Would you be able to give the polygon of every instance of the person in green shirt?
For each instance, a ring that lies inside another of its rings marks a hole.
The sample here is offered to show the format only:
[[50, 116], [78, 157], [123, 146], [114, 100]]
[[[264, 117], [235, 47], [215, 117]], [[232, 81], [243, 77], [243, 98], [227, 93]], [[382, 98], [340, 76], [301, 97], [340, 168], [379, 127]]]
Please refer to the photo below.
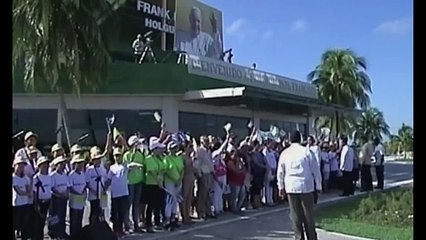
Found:
[[181, 193], [183, 174], [184, 165], [182, 156], [177, 156], [178, 147], [177, 143], [173, 142], [173, 141], [168, 144], [169, 155], [166, 156], [166, 166], [164, 178], [164, 184], [166, 191], [166, 197], [165, 216], [167, 224], [166, 227], [171, 230], [178, 227], [176, 216], [179, 198], [181, 198]]
[[155, 221], [158, 226], [160, 220], [159, 217], [163, 203], [165, 199], [162, 193], [164, 173], [163, 161], [164, 157], [163, 157], [165, 146], [157, 137], [151, 137], [149, 141], [149, 149], [152, 153], [145, 158], [145, 185], [144, 194], [146, 198], [147, 207], [145, 216], [146, 222], [147, 232], [154, 233], [152, 219], [153, 213], [157, 214]]
[[[142, 188], [145, 177], [143, 168], [137, 168], [131, 168], [128, 173], [129, 204], [126, 213], [124, 222], [126, 231], [128, 231], [130, 227], [130, 221], [129, 217], [130, 213], [130, 208], [132, 208], [132, 217], [134, 232], [141, 232], [139, 225], [139, 215], [140, 201], [142, 192]], [[129, 149], [125, 153], [123, 157], [124, 162], [128, 164], [133, 162], [139, 164], [144, 165], [145, 159], [144, 155], [138, 148], [139, 137], [135, 135], [129, 136], [128, 143]]]

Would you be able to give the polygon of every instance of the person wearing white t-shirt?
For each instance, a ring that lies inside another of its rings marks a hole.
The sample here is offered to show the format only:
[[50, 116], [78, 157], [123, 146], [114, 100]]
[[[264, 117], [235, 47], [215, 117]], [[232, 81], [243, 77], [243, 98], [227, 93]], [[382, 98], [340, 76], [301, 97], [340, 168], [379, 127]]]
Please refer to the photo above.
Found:
[[354, 194], [353, 177], [354, 154], [354, 152], [352, 148], [347, 144], [348, 140], [347, 136], [342, 136], [341, 140], [341, 144], [342, 148], [340, 155], [340, 171], [342, 172], [343, 182], [343, 193], [339, 196], [347, 196], [352, 195]]
[[[313, 135], [309, 135], [307, 139], [307, 147], [313, 154], [317, 163], [318, 167], [318, 170], [319, 168], [321, 173], [321, 160], [319, 154], [320, 156], [320, 149], [319, 147], [320, 143], [318, 140], [317, 142], [315, 138]], [[315, 204], [318, 200], [318, 196], [316, 192], [314, 192], [315, 200]], [[316, 186], [318, 184], [322, 186], [322, 183], [318, 183], [314, 182], [314, 186]]]
[[105, 183], [107, 178], [106, 168], [101, 164], [101, 159], [103, 158], [103, 154], [100, 151], [100, 149], [94, 149], [91, 153], [91, 165], [87, 169], [85, 174], [86, 176], [86, 181], [88, 185], [88, 199], [90, 202], [90, 218], [89, 216], [90, 223], [96, 222], [104, 218], [104, 210], [107, 206], [107, 196]]
[[[35, 147], [34, 146], [30, 146], [26, 149], [26, 153], [27, 155], [24, 157], [20, 156], [22, 155], [16, 156], [26, 161], [27, 163], [25, 166], [24, 170], [24, 174], [32, 181], [33, 177], [36, 172], [37, 164], [37, 159], [41, 157], [39, 154], [39, 150]], [[30, 199], [31, 204], [32, 203], [32, 199]]]
[[272, 149], [272, 142], [269, 142], [267, 148], [264, 149], [263, 153], [265, 157], [266, 161], [266, 165], [267, 169], [265, 177], [265, 201], [266, 205], [271, 206], [274, 204], [273, 197], [273, 190], [274, 186], [273, 185], [273, 181], [275, 177], [277, 165], [276, 156], [273, 150]]
[[385, 150], [384, 146], [380, 143], [380, 139], [379, 138], [375, 138], [377, 139], [374, 139], [374, 144], [375, 148], [373, 156], [375, 157], [375, 169], [377, 181], [377, 184], [376, 189], [380, 189], [383, 190], [384, 186], [384, 162]]
[[24, 175], [24, 168], [27, 163], [24, 159], [16, 158], [13, 163], [14, 171], [12, 175], [12, 195], [13, 217], [13, 231], [21, 231], [21, 239], [29, 239], [31, 234], [29, 226], [30, 222], [28, 221], [31, 211], [29, 203], [29, 198], [32, 194], [32, 191], [30, 183], [29, 178]]
[[[27, 161], [31, 160], [30, 159], [30, 149], [28, 148], [32, 147], [36, 149], [35, 146], [37, 145], [38, 135], [33, 132], [30, 131], [26, 133], [24, 137], [24, 141], [25, 147], [21, 148], [16, 151], [15, 156], [17, 158], [23, 159]], [[40, 158], [42, 155], [41, 151], [37, 150], [36, 153], [37, 151], [36, 159]]]
[[68, 176], [70, 187], [69, 189], [70, 193], [69, 205], [70, 209], [70, 233], [71, 237], [75, 236], [81, 230], [82, 226], [82, 222], [84, 210], [86, 199], [86, 178], [84, 172], [84, 167], [85, 159], [81, 156], [77, 155], [71, 160], [71, 165], [73, 169]]
[[44, 239], [44, 229], [48, 210], [50, 205], [52, 194], [51, 190], [52, 188], [52, 182], [51, 177], [48, 172], [49, 170], [49, 165], [47, 157], [40, 157], [37, 161], [37, 166], [38, 172], [34, 175], [33, 180], [33, 191], [35, 196], [34, 199], [35, 214], [34, 219], [34, 229], [33, 239]]
[[67, 175], [65, 172], [65, 168], [67, 159], [60, 155], [54, 159], [51, 166], [53, 166], [55, 170], [50, 174], [52, 181], [52, 198], [51, 207], [49, 213], [50, 216], [57, 218], [57, 222], [54, 226], [49, 228], [50, 235], [54, 238], [58, 238], [63, 239], [69, 237], [66, 233], [66, 220], [67, 206], [69, 194], [69, 180]]
[[127, 165], [123, 163], [122, 152], [122, 148], [114, 148], [113, 155], [115, 163], [111, 165], [107, 176], [106, 186], [110, 186], [111, 197], [111, 201], [113, 229], [119, 238], [125, 235], [123, 229], [124, 221], [126, 213], [128, 206], [128, 196], [129, 194], [127, 182], [128, 171], [128, 167], [138, 166], [141, 167], [143, 166], [136, 163], [131, 163]]
[[335, 151], [335, 146], [333, 145], [331, 145], [329, 150], [328, 155], [330, 162], [330, 174], [329, 185], [330, 189], [337, 189], [337, 181], [339, 169], [338, 161], [338, 157]]
[[324, 192], [328, 192], [329, 187], [330, 171], [330, 161], [328, 153], [328, 148], [327, 144], [323, 144], [323, 146], [320, 152], [321, 163], [322, 167], [321, 171], [322, 171], [323, 190]]

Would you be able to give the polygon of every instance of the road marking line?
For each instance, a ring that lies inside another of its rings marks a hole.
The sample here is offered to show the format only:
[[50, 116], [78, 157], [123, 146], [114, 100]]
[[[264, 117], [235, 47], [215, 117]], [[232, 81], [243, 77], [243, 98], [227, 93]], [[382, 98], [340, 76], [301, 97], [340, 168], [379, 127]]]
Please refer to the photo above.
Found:
[[[222, 225], [249, 219], [262, 216], [279, 212], [289, 210], [288, 206], [282, 207], [270, 210], [258, 212], [244, 216], [208, 223], [201, 225], [191, 227], [187, 229], [178, 230], [170, 233], [159, 236], [147, 237], [144, 233], [143, 238], [145, 240], [154, 240], [172, 237], [203, 229], [208, 228], [214, 227]], [[402, 185], [408, 184], [413, 182], [413, 179], [403, 181], [391, 183], [386, 185], [385, 189], [396, 187]], [[318, 201], [318, 205], [320, 204], [329, 203], [348, 198], [349, 197], [333, 197]], [[358, 193], [353, 196], [367, 195], [368, 192], [361, 192], [363, 193]], [[125, 238], [141, 237], [139, 236], [130, 236]]]

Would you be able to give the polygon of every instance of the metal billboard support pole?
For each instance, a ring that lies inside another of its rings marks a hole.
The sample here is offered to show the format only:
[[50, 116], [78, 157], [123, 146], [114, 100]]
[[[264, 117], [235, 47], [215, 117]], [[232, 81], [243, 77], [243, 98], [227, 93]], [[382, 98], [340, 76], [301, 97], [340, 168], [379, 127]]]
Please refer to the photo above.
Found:
[[[163, 31], [161, 34], [161, 49], [162, 51], [166, 51], [166, 32]], [[162, 0], [162, 7], [163, 9], [167, 9], [167, 0]], [[162, 23], [164, 27], [166, 23], [166, 16], [163, 16]]]
[[59, 94], [60, 100], [60, 107], [62, 119], [62, 121], [65, 133], [67, 142], [69, 148], [71, 148], [71, 144], [69, 134], [67, 121], [66, 114], [66, 108], [67, 110], [65, 98], [62, 90], [59, 86], [57, 89]]

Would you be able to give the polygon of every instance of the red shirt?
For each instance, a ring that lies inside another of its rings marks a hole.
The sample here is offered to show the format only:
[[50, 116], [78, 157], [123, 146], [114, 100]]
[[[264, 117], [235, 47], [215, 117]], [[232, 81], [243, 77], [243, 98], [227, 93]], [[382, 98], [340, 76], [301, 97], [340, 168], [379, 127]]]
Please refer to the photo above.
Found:
[[228, 169], [227, 173], [227, 177], [228, 183], [234, 184], [238, 186], [243, 186], [245, 181], [245, 177], [246, 173], [244, 168], [243, 166], [240, 170], [235, 162], [239, 160], [232, 160], [230, 159], [227, 163]]

